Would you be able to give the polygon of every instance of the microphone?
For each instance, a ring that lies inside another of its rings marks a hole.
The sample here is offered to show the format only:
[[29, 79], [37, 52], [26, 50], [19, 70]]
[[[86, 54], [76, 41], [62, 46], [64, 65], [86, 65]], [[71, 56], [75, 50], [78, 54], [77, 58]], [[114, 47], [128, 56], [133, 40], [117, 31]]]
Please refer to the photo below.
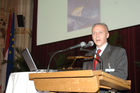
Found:
[[80, 47], [85, 47], [86, 45], [86, 43], [85, 42], [81, 42], [81, 43], [68, 48], [67, 49], [69, 50]]
[[90, 47], [94, 45], [94, 42], [93, 41], [89, 41], [88, 43], [84, 48]]
[[50, 58], [47, 69], [47, 72], [49, 72], [49, 68], [52, 60], [55, 55], [62, 52], [70, 50], [76, 48], [81, 47], [85, 47], [86, 45], [86, 43], [85, 42], [81, 42], [81, 43], [68, 48], [54, 52], [52, 56]]

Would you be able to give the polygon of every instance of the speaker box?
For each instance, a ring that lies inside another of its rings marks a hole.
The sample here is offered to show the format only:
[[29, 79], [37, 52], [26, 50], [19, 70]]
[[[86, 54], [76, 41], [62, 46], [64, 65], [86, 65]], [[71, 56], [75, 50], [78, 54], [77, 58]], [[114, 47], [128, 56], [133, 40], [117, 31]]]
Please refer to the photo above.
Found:
[[18, 27], [24, 27], [25, 26], [24, 22], [24, 18], [25, 19], [23, 15], [17, 15]]

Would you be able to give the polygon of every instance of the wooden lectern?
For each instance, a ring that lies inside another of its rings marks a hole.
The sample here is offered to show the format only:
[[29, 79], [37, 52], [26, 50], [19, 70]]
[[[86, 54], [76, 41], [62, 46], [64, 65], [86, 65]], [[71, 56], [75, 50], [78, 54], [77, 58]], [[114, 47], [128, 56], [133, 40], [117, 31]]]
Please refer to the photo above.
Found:
[[30, 80], [34, 80], [35, 86], [38, 91], [50, 91], [67, 92], [98, 92], [100, 88], [110, 89], [123, 90], [130, 90], [131, 88], [131, 84], [130, 80], [124, 80], [120, 78], [113, 76], [100, 70], [94, 70], [96, 71], [90, 70], [80, 70], [76, 71], [71, 71], [53, 72], [37, 73], [33, 73], [29, 74], [29, 78]]

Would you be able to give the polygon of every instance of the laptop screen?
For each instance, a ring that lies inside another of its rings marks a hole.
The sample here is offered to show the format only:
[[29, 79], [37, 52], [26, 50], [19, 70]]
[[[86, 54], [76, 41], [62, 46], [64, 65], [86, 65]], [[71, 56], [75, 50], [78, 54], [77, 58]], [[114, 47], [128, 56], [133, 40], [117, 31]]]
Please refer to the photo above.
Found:
[[37, 71], [38, 70], [32, 57], [28, 49], [26, 48], [25, 48], [22, 53], [23, 56], [31, 72], [32, 71]]

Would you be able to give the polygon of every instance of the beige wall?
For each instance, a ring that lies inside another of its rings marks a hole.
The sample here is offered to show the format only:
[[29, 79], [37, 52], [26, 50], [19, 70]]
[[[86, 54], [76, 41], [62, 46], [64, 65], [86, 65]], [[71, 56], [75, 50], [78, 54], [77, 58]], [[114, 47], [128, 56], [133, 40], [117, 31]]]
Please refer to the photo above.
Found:
[[[2, 21], [6, 23], [6, 25], [4, 25], [0, 24], [0, 28], [4, 28], [6, 32], [8, 21], [8, 20], [10, 12], [15, 12], [15, 47], [21, 48], [22, 49], [26, 47], [29, 48], [31, 47], [31, 36], [30, 38], [31, 34], [30, 36], [32, 29], [32, 23], [33, 7], [33, 0], [0, 0], [1, 4], [0, 2], [0, 11], [3, 11], [1, 12], [0, 13], [0, 18], [4, 20]], [[24, 23], [25, 21], [25, 27], [18, 27], [17, 19], [17, 15], [23, 15], [25, 18]]]
[[[32, 20], [33, 10], [32, 12], [33, 8], [33, 0], [0, 0], [0, 32], [1, 30], [0, 35], [2, 31], [4, 33], [5, 33], [4, 37], [0, 37], [0, 87], [1, 85], [0, 93], [3, 93], [5, 85], [5, 78], [6, 80], [5, 76], [7, 63], [6, 63], [2, 65], [2, 63], [4, 58], [3, 54], [4, 56], [5, 41], [7, 28], [8, 22], [9, 14], [14, 12], [15, 14], [15, 39], [14, 37], [15, 44], [14, 48], [20, 48], [21, 50], [25, 48], [29, 48], [30, 50], [31, 46], [31, 34], [30, 36], [32, 29]], [[25, 18], [25, 27], [18, 27], [17, 19], [17, 15], [23, 15]], [[17, 55], [17, 53], [15, 50], [15, 55]]]

